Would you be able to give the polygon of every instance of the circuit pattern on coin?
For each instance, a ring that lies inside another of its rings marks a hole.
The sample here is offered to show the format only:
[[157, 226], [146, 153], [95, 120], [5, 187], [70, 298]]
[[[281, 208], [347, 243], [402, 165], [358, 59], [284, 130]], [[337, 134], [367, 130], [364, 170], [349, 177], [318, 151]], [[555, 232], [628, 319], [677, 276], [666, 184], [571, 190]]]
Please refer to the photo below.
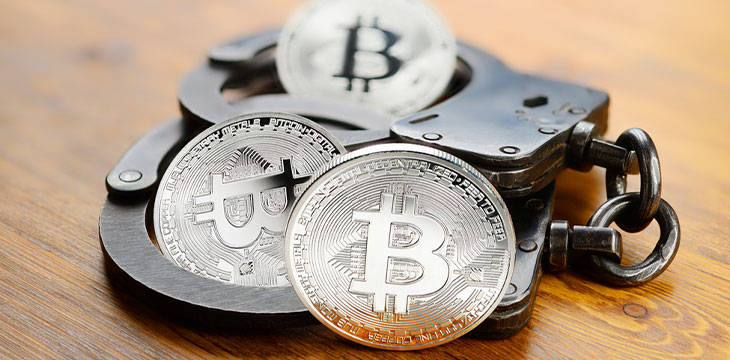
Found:
[[300, 198], [290, 217], [286, 238], [287, 266], [294, 289], [311, 312], [328, 327], [347, 338], [372, 347], [406, 350], [429, 347], [454, 339], [476, 326], [491, 313], [503, 296], [514, 267], [515, 235], [506, 206], [493, 187], [470, 166], [443, 152], [422, 146], [391, 144], [366, 148], [337, 158], [326, 167]]
[[157, 242], [164, 255], [178, 265], [191, 272], [221, 281], [250, 286], [286, 286], [288, 282], [284, 260], [284, 238], [286, 222], [296, 196], [303, 191], [302, 186], [316, 170], [338, 154], [344, 152], [344, 148], [325, 130], [316, 124], [299, 116], [281, 113], [262, 113], [241, 116], [207, 129], [186, 145], [173, 160], [161, 180], [154, 206], [154, 228]]
[[308, 4], [296, 14], [283, 30], [278, 43], [276, 59], [279, 77], [286, 90], [291, 94], [320, 97], [365, 103], [384, 112], [404, 116], [422, 109], [437, 100], [447, 87], [453, 75], [456, 62], [456, 41], [445, 23], [435, 11], [421, 1], [409, 0], [319, 0]]

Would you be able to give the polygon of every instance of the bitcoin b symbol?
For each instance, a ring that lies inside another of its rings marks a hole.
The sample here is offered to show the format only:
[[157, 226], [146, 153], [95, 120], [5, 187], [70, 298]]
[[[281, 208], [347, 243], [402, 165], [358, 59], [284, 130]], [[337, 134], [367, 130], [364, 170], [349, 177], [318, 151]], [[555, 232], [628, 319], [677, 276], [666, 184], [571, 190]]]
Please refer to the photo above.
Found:
[[[358, 38], [360, 29], [362, 29], [360, 16], [358, 17], [355, 24], [351, 27], [347, 28], [348, 32], [343, 69], [341, 73], [333, 76], [335, 77], [348, 79], [347, 91], [352, 91], [353, 79], [360, 79], [364, 81], [363, 92], [369, 92], [369, 82], [373, 80], [385, 79], [396, 74], [401, 66], [402, 61], [389, 53], [390, 48], [399, 40], [399, 36], [393, 32], [383, 29], [378, 26], [378, 17], [373, 18], [373, 25], [369, 28], [380, 31], [384, 35], [385, 44], [384, 48], [380, 50], [360, 49], [358, 46]], [[385, 58], [387, 70], [383, 75], [373, 77], [359, 76], [355, 74], [355, 57], [358, 52], [367, 52], [377, 54]]]
[[[194, 214], [194, 223], [213, 222], [219, 239], [226, 246], [237, 249], [248, 247], [258, 239], [264, 228], [270, 231], [283, 232], [288, 214], [294, 199], [294, 186], [306, 182], [308, 177], [294, 179], [291, 159], [282, 159], [283, 173], [262, 176], [223, 183], [223, 173], [212, 173], [210, 180], [210, 194], [202, 195], [193, 197], [195, 206], [211, 202], [213, 206], [210, 211]], [[271, 200], [277, 198], [275, 191], [280, 188], [286, 193], [277, 201]]]
[[385, 312], [387, 295], [395, 296], [395, 314], [405, 314], [408, 310], [408, 297], [428, 295], [442, 288], [448, 279], [448, 264], [445, 259], [433, 253], [445, 242], [445, 233], [443, 227], [431, 217], [415, 214], [417, 197], [413, 195], [404, 195], [403, 213], [393, 213], [394, 193], [382, 193], [379, 211], [353, 211], [353, 221], [368, 223], [368, 236], [366, 248], [365, 273], [365, 280], [352, 280], [349, 290], [354, 293], [373, 295], [373, 311], [378, 312]]

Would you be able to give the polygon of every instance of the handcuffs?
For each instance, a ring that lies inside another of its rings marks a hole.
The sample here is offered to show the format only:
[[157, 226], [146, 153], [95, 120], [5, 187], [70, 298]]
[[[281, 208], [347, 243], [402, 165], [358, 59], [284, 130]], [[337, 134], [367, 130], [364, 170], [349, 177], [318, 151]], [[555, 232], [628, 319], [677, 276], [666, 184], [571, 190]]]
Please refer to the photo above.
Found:
[[[676, 213], [661, 197], [661, 177], [656, 148], [647, 134], [639, 129], [626, 130], [614, 144], [601, 139], [607, 128], [608, 94], [595, 89], [514, 72], [489, 53], [459, 42], [458, 62], [451, 85], [438, 104], [401, 119], [356, 105], [286, 95], [278, 85], [274, 59], [279, 30], [248, 36], [209, 50], [209, 61], [188, 74], [180, 84], [178, 96], [183, 117], [170, 120], [149, 131], [129, 148], [105, 179], [109, 195], [102, 208], [99, 223], [101, 243], [111, 274], [126, 284], [139, 298], [173, 317], [216, 328], [254, 329], [312, 324], [316, 322], [289, 287], [262, 288], [231, 285], [197, 276], [167, 261], [153, 243], [148, 227], [151, 204], [159, 178], [176, 151], [203, 128], [244, 113], [274, 110], [299, 114], [327, 126], [348, 150], [376, 143], [407, 142], [435, 147], [466, 160], [484, 174], [506, 200], [516, 232], [517, 244], [515, 270], [506, 294], [494, 312], [472, 334], [493, 338], [509, 337], [525, 327], [530, 317], [543, 271], [560, 272], [572, 265], [607, 283], [619, 286], [640, 285], [653, 279], [666, 269], [678, 251], [680, 231]], [[566, 221], [551, 221], [556, 173], [567, 167], [586, 172], [594, 165], [605, 167], [608, 197], [585, 226], [570, 227]], [[607, 226], [614, 222], [627, 232], [642, 231], [655, 218], [661, 227], [661, 236], [652, 253], [641, 264], [621, 266], [622, 244], [621, 233]], [[626, 174], [641, 175], [641, 192], [626, 194]], [[228, 102], [222, 95], [224, 89], [236, 88], [243, 98]]]

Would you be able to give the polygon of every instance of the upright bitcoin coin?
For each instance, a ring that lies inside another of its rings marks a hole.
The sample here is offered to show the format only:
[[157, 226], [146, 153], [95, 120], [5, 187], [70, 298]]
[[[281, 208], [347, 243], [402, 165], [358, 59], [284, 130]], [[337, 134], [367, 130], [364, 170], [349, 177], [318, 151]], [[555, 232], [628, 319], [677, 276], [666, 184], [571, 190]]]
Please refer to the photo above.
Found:
[[318, 0], [306, 6], [285, 26], [278, 43], [276, 59], [279, 77], [288, 92], [297, 95], [317, 96], [365, 103], [383, 111], [397, 115], [406, 115], [422, 109], [433, 102], [444, 92], [453, 74], [456, 61], [456, 42], [443, 21], [433, 10], [418, 0]]
[[514, 264], [515, 235], [506, 205], [491, 184], [471, 166], [442, 151], [416, 145], [389, 144], [370, 147], [337, 157], [319, 172], [292, 210], [286, 236], [286, 261], [291, 282], [302, 301], [321, 322], [342, 336], [369, 346], [400, 350], [419, 349], [450, 341], [474, 328], [492, 312], [503, 296], [512, 275]]
[[161, 180], [154, 207], [154, 224], [157, 242], [164, 255], [181, 267], [200, 275], [237, 284], [255, 286], [283, 286], [288, 284], [283, 251], [286, 222], [295, 198], [301, 191], [301, 185], [319, 168], [345, 149], [328, 132], [313, 122], [295, 115], [279, 113], [260, 113], [234, 118], [206, 130], [186, 145], [173, 160]]

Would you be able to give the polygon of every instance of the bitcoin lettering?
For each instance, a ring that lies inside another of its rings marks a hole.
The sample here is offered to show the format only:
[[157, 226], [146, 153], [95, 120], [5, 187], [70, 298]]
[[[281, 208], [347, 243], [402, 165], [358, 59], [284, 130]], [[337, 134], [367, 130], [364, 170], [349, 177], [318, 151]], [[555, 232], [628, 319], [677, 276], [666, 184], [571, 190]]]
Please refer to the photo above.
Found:
[[288, 282], [283, 256], [284, 234], [289, 213], [302, 184], [320, 167], [345, 149], [322, 128], [308, 120], [292, 114], [266, 113], [238, 117], [207, 129], [183, 148], [173, 160], [162, 178], [155, 201], [154, 216], [156, 240], [163, 254], [170, 260], [187, 270], [202, 276], [236, 284], [252, 286], [286, 286]]
[[[378, 18], [373, 18], [373, 24], [371, 28], [381, 32], [384, 37], [385, 46], [380, 50], [362, 49], [358, 48], [358, 37], [359, 31], [362, 27], [360, 23], [360, 17], [358, 17], [354, 26], [347, 29], [348, 31], [347, 44], [345, 48], [345, 57], [343, 63], [343, 69], [341, 73], [333, 76], [338, 77], [345, 78], [349, 81], [345, 90], [352, 91], [352, 83], [354, 79], [360, 79], [364, 81], [363, 92], [369, 92], [369, 87], [370, 81], [388, 78], [396, 74], [401, 65], [402, 61], [388, 53], [390, 49], [398, 41], [399, 36], [392, 32], [378, 27]], [[374, 53], [381, 56], [385, 59], [387, 66], [386, 72], [380, 76], [368, 77], [364, 75], [355, 75], [356, 53], [361, 51]]]
[[[440, 224], [432, 218], [416, 214], [416, 195], [404, 195], [405, 201], [402, 214], [391, 213], [394, 205], [394, 194], [383, 193], [379, 212], [353, 211], [353, 220], [368, 223], [368, 235], [365, 265], [365, 280], [353, 280], [350, 287], [351, 292], [367, 294], [373, 294], [373, 311], [378, 312], [385, 312], [386, 296], [391, 295], [395, 296], [395, 313], [402, 314], [407, 313], [408, 297], [427, 295], [439, 290], [448, 280], [448, 263], [442, 258], [434, 253], [445, 241], [444, 231]], [[402, 265], [406, 265], [411, 261], [416, 261], [420, 268], [418, 276], [402, 275]], [[416, 232], [404, 236], [407, 241], [403, 241], [403, 232], [398, 232], [405, 226], [412, 226]]]
[[494, 188], [476, 169], [446, 153], [427, 147], [405, 144], [389, 144], [368, 147], [337, 157], [318, 173], [294, 206], [287, 226], [285, 246], [287, 269], [296, 293], [316, 318], [340, 335], [357, 342], [378, 348], [417, 349], [433, 346], [454, 339], [475, 327], [491, 313], [503, 296], [513, 272], [515, 242], [514, 233], [506, 206]]
[[420, 1], [404, 0], [320, 0], [310, 2], [284, 27], [277, 44], [276, 59], [278, 76], [287, 92], [296, 95], [362, 103], [371, 108], [399, 116], [411, 114], [426, 107], [438, 99], [445, 91], [454, 73], [456, 62], [456, 41], [439, 15]]

